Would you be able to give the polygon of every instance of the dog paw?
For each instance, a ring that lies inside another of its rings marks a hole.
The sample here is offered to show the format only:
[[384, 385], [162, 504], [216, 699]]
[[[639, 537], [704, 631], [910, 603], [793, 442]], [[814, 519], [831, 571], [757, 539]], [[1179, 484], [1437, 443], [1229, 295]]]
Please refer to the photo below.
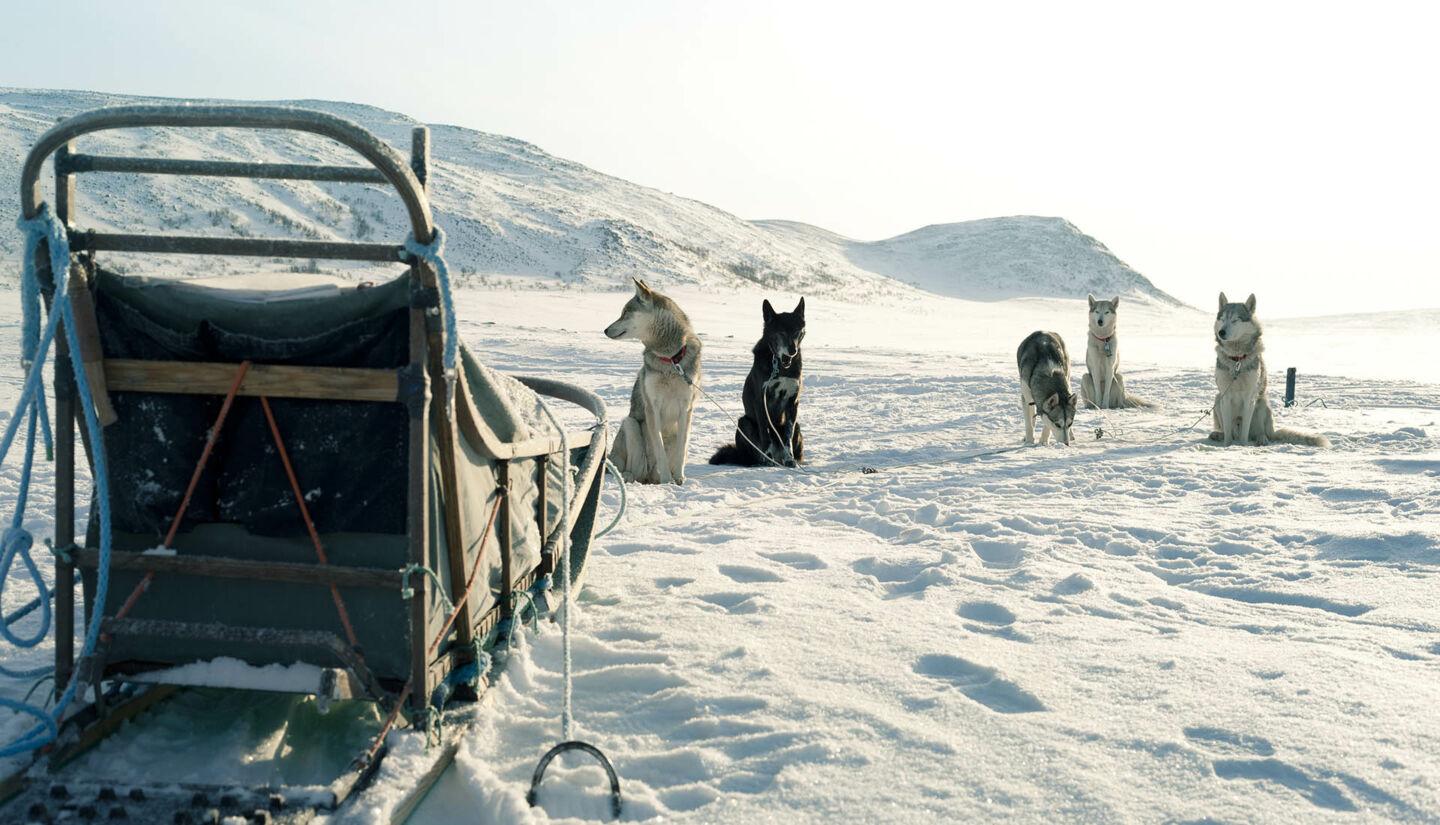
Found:
[[679, 476], [674, 476], [671, 483], [678, 485], [684, 485], [686, 482], [686, 478], [684, 474], [680, 474]]

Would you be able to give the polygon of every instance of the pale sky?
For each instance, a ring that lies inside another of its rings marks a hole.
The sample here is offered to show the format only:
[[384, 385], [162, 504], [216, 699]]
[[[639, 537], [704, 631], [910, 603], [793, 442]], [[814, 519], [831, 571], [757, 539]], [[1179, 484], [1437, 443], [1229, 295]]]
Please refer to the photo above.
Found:
[[0, 85], [184, 97], [345, 100], [371, 104], [422, 119], [517, 137], [597, 170], [715, 205], [742, 217], [796, 219], [867, 241], [931, 224], [1017, 214], [1065, 216], [1170, 293], [1208, 310], [1220, 289], [1239, 297], [1255, 291], [1270, 317], [1440, 306], [1440, 4], [1088, 3], [602, 2], [117, 2], [19, 3], [9, 0], [0, 29]]

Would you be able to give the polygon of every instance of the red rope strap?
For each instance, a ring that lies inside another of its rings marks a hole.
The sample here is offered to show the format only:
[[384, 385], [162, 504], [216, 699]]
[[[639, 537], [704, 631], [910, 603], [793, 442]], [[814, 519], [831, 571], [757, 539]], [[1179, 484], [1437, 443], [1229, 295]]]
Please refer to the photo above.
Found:
[[[321, 541], [307, 507], [305, 499], [267, 398], [261, 395], [260, 401], [278, 451], [308, 532], [315, 548], [320, 565], [328, 565], [328, 561]], [[337, 586], [332, 583], [329, 587], [348, 640], [352, 647], [357, 647], [357, 638]]]
[[[251, 361], [245, 361], [240, 364], [231, 387], [226, 396], [214, 425], [208, 433], [206, 442], [181, 502], [163, 542], [163, 547], [169, 548], [187, 510], [195, 489], [217, 441], [219, 434], [250, 365]], [[135, 588], [117, 613], [115, 618], [122, 618], [127, 615], [153, 578], [154, 572], [150, 570]]]

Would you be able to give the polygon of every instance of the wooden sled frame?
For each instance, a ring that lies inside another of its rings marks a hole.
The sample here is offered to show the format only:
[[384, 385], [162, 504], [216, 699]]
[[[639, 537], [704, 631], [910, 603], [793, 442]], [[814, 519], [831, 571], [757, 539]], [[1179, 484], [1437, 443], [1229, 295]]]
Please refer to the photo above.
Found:
[[[450, 393], [442, 360], [445, 341], [436, 270], [398, 244], [83, 232], [76, 227], [76, 175], [104, 172], [379, 183], [391, 185], [403, 201], [414, 239], [428, 245], [436, 235], [428, 199], [429, 133], [425, 127], [414, 128], [409, 161], [366, 129], [329, 113], [272, 106], [144, 105], [98, 109], [67, 119], [41, 136], [25, 160], [21, 181], [22, 214], [29, 219], [40, 213], [42, 164], [54, 155], [55, 213], [66, 228], [73, 254], [69, 273], [51, 273], [46, 243], [35, 251], [46, 302], [54, 295], [57, 278], [65, 276], [74, 306], [81, 358], [101, 424], [115, 420], [108, 398], [111, 392], [204, 393], [223, 395], [235, 376], [235, 364], [106, 360], [99, 345], [91, 292], [94, 252], [109, 251], [405, 262], [410, 265], [409, 364], [398, 370], [256, 365], [238, 388], [237, 395], [402, 403], [410, 408], [406, 517], [410, 564], [424, 566], [432, 537], [426, 516], [431, 484], [431, 437], [437, 442], [444, 529], [450, 548], [460, 547], [465, 528], [457, 461], [458, 440], [496, 463], [501, 480], [500, 513], [495, 525], [505, 574], [499, 601], [481, 617], [461, 597], [467, 576], [463, 553], [449, 552], [454, 644], [430, 656], [441, 630], [431, 613], [430, 583], [414, 587], [410, 607], [410, 711], [421, 710], [445, 676], [473, 658], [473, 643], [514, 613], [513, 592], [555, 572], [560, 525], [547, 522], [546, 485], [541, 482], [535, 516], [543, 545], [539, 567], [524, 571], [512, 569], [510, 461], [534, 458], [543, 482], [547, 462], [561, 449], [558, 435], [512, 444], [496, 439], [473, 407], [461, 373]], [[150, 127], [239, 128], [309, 132], [334, 140], [363, 156], [370, 166], [262, 163], [101, 156], [76, 153], [75, 139], [99, 131]], [[55, 547], [56, 686], [65, 686], [76, 669], [73, 622], [75, 567], [98, 567], [98, 550], [75, 544], [75, 424], [81, 414], [65, 336], [57, 334], [55, 365]], [[402, 589], [401, 571], [202, 557], [116, 553], [111, 566], [165, 576], [195, 576]], [[538, 392], [582, 405], [602, 423], [594, 430], [567, 432], [569, 447], [594, 450], [575, 485], [571, 511], [578, 514], [571, 532], [582, 551], [591, 534], [603, 460], [606, 444], [605, 407], [598, 397], [555, 380], [522, 379]], [[399, 691], [381, 686], [352, 660], [337, 674], [335, 699], [363, 695], [393, 705]], [[107, 633], [140, 632], [195, 638], [200, 626], [107, 619]], [[96, 683], [125, 674], [107, 667], [101, 654], [83, 677]], [[267, 641], [313, 647], [327, 644], [310, 636], [287, 640], [262, 627]], [[445, 408], [448, 397], [458, 404], [454, 416]]]

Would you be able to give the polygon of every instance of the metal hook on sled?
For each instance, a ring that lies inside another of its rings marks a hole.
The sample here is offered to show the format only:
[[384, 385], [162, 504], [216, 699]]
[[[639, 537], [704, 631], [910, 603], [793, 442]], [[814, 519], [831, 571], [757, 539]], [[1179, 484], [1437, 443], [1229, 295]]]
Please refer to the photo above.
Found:
[[542, 757], [534, 773], [531, 786], [526, 798], [529, 805], [533, 808], [537, 803], [537, 791], [546, 770], [551, 761], [562, 752], [573, 750], [580, 750], [593, 756], [607, 773], [611, 790], [613, 815], [616, 820], [620, 818], [622, 810], [622, 798], [618, 776], [609, 759], [595, 746], [579, 741], [567, 741], [554, 746]]

